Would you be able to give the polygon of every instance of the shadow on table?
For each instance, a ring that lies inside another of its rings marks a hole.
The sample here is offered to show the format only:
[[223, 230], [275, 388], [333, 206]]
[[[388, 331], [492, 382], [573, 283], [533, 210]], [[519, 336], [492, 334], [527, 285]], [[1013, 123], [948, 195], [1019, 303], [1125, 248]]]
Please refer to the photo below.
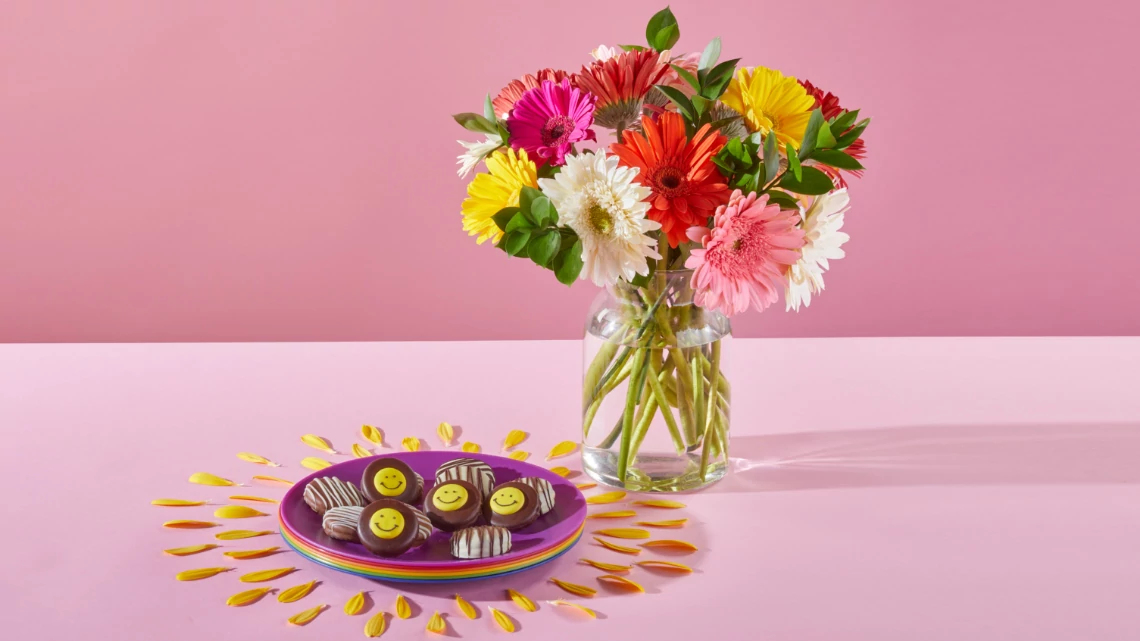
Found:
[[1116, 484], [1140, 482], [1140, 423], [1074, 423], [1068, 424], [933, 425], [749, 436], [732, 439], [733, 474], [707, 492], [751, 492], [931, 485]]

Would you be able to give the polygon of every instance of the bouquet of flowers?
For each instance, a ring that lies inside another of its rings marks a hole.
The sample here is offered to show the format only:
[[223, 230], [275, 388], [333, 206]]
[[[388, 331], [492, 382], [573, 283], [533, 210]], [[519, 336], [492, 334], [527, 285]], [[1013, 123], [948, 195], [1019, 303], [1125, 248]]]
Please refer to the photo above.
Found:
[[[787, 310], [797, 310], [821, 292], [829, 261], [844, 257], [843, 216], [848, 207], [847, 176], [862, 174], [865, 149], [862, 136], [870, 120], [842, 107], [836, 95], [767, 67], [738, 67], [739, 59], [720, 61], [721, 41], [714, 38], [700, 53], [672, 54], [681, 30], [668, 7], [651, 17], [646, 29], [647, 45], [600, 46], [592, 52], [594, 60], [575, 73], [547, 68], [512, 81], [495, 96], [487, 95], [482, 113], [460, 113], [453, 118], [466, 129], [483, 134], [459, 158], [461, 178], [483, 163], [487, 172], [475, 174], [462, 205], [463, 228], [481, 244], [489, 240], [509, 256], [529, 259], [568, 286], [580, 278], [608, 288], [614, 301], [605, 315], [606, 343], [593, 354], [586, 369], [583, 436], [587, 471], [609, 482], [647, 490], [663, 486], [633, 469], [646, 431], [658, 417], [669, 430], [676, 455], [692, 458], [699, 483], [708, 477], [710, 460], [727, 459], [728, 384], [719, 373], [720, 335], [699, 344], [684, 344], [683, 335], [707, 337], [717, 318], [768, 307], [783, 291]], [[591, 447], [589, 429], [606, 397], [624, 382], [627, 390], [613, 429]], [[592, 473], [589, 448], [608, 453], [612, 473]], [[614, 142], [601, 145], [595, 128], [612, 129]]]

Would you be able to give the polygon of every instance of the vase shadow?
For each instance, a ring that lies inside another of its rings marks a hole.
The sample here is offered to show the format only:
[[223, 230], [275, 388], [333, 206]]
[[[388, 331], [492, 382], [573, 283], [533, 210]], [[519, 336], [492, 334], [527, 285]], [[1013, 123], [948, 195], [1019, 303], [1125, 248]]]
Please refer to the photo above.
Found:
[[1140, 445], [1140, 423], [1089, 423], [1040, 423], [977, 425], [928, 425], [778, 434], [733, 438], [731, 449], [732, 473], [706, 492], [754, 492], [935, 485], [1140, 484], [1140, 465], [1135, 464]]

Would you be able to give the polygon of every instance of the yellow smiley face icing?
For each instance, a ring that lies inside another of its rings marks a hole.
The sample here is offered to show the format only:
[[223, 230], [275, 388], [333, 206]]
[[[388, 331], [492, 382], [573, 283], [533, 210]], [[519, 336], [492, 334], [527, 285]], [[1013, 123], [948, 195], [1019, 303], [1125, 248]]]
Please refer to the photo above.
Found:
[[371, 517], [369, 522], [369, 526], [373, 534], [382, 539], [392, 539], [397, 537], [403, 532], [405, 525], [405, 520], [403, 515], [397, 510], [389, 508], [383, 508], [375, 512]]
[[519, 511], [523, 506], [525, 502], [525, 497], [522, 491], [513, 487], [506, 487], [500, 489], [493, 494], [490, 501], [491, 510], [496, 513], [502, 515], [510, 515]]
[[467, 489], [457, 484], [446, 484], [437, 489], [434, 494], [432, 500], [434, 507], [440, 511], [447, 512], [453, 511], [462, 507], [468, 503], [469, 497]]
[[[373, 481], [375, 487], [380, 494], [387, 497], [394, 497], [403, 494], [407, 485], [407, 480], [404, 474], [400, 470], [393, 468], [383, 468], [374, 476]], [[390, 510], [381, 510], [384, 511], [392, 511]]]

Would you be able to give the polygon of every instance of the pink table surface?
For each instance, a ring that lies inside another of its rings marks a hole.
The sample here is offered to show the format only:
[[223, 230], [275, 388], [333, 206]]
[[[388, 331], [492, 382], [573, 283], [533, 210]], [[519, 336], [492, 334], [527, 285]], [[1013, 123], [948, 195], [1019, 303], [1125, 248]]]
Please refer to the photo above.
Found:
[[[551, 576], [592, 585], [598, 572], [575, 562], [582, 556], [609, 561], [628, 560], [585, 541], [550, 566], [517, 576], [455, 587], [389, 587], [314, 566], [287, 552], [265, 559], [227, 563], [220, 549], [181, 559], [162, 555], [162, 549], [211, 541], [214, 531], [171, 531], [159, 525], [170, 518], [211, 518], [212, 508], [161, 508], [148, 505], [157, 496], [222, 501], [232, 490], [187, 484], [189, 474], [202, 470], [244, 481], [259, 472], [301, 478], [300, 458], [317, 454], [298, 441], [306, 431], [325, 435], [346, 452], [363, 422], [383, 427], [389, 445], [415, 434], [437, 449], [434, 426], [446, 419], [490, 452], [512, 427], [532, 432], [524, 448], [538, 460], [555, 442], [576, 437], [580, 346], [578, 342], [262, 344], [0, 345], [0, 435], [8, 487], [1, 502], [0, 637], [12, 639], [221, 640], [361, 638], [365, 617], [348, 617], [340, 610], [351, 594], [368, 589], [371, 613], [391, 609], [398, 589], [417, 604], [413, 620], [392, 620], [386, 638], [422, 639], [432, 610], [446, 613], [451, 637], [504, 638], [486, 611], [491, 604], [512, 615], [522, 628], [514, 639], [748, 638], [795, 641], [857, 639], [924, 641], [1137, 639], [1140, 626], [1140, 338], [908, 338], [735, 341], [734, 475], [710, 491], [685, 497], [690, 524], [674, 534], [699, 544], [701, 551], [682, 560], [698, 569], [692, 576], [665, 577], [634, 569], [648, 594], [620, 594], [604, 589], [588, 604], [602, 615], [596, 622], [540, 601], [569, 596], [544, 581]], [[281, 589], [316, 578], [319, 588], [297, 604], [282, 604], [271, 598], [245, 608], [225, 608], [224, 598], [245, 588], [234, 571], [195, 583], [174, 581], [177, 571], [218, 564], [247, 570], [296, 565], [301, 571], [271, 584]], [[321, 602], [332, 607], [304, 629], [285, 625], [286, 617]], [[538, 613], [523, 613], [502, 595], [510, 586], [541, 602]], [[450, 598], [457, 589], [483, 610], [478, 621], [463, 619]], [[236, 459], [236, 451], [253, 451], [286, 464], [272, 471]], [[281, 544], [275, 535], [227, 545], [230, 550]], [[274, 528], [267, 518], [226, 523], [228, 527]], [[277, 497], [283, 490], [255, 484], [242, 492]], [[527, 398], [523, 403], [505, 398], [506, 389]]]

